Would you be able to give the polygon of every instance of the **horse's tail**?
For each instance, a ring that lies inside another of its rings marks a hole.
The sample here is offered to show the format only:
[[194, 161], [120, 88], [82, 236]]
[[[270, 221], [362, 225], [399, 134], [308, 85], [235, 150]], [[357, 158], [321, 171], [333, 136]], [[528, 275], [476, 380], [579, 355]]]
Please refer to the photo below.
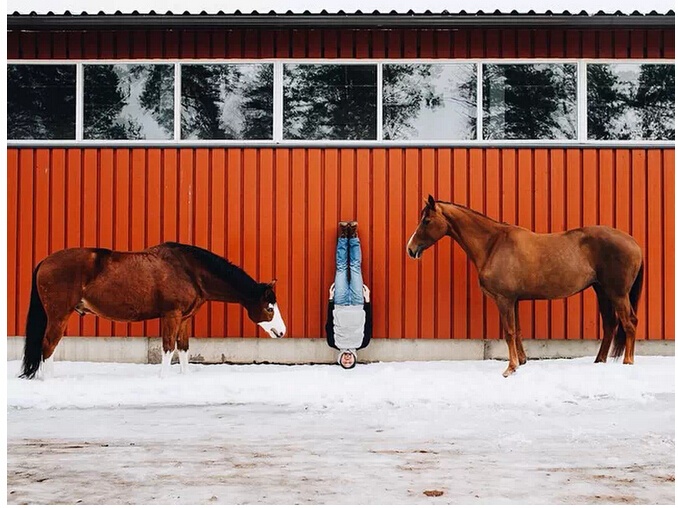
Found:
[[37, 290], [37, 276], [41, 263], [33, 270], [31, 295], [26, 324], [25, 335], [26, 335], [22, 371], [19, 377], [30, 379], [34, 378], [42, 360], [42, 344], [47, 325], [47, 315], [43, 304]]
[[[631, 306], [634, 314], [636, 314], [640, 297], [642, 290], [644, 271], [644, 266], [641, 260], [641, 265], [638, 273], [630, 291], [629, 296]], [[614, 345], [612, 355], [615, 358], [619, 357], [624, 353], [626, 340], [626, 333], [622, 325], [618, 324], [617, 330], [614, 341]]]

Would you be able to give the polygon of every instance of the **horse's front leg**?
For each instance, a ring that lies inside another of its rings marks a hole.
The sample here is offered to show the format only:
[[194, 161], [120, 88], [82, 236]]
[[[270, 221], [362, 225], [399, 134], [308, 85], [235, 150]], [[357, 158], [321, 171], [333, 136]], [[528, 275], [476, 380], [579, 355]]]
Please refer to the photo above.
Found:
[[177, 343], [177, 348], [179, 357], [180, 365], [180, 370], [182, 374], [188, 374], [188, 351], [189, 345], [188, 328], [188, 324], [189, 320], [187, 319], [181, 323], [178, 334]]
[[166, 315], [161, 318], [161, 323], [163, 350], [162, 362], [160, 374], [160, 377], [165, 377], [170, 367], [171, 361], [176, 345], [176, 341], [179, 331], [181, 323], [181, 312], [175, 312]]
[[509, 365], [505, 371], [502, 376], [507, 377], [515, 372], [519, 364], [516, 342], [516, 301], [503, 297], [496, 297], [495, 301], [498, 307], [505, 336], [508, 347], [509, 357]]
[[523, 365], [527, 362], [527, 358], [523, 346], [521, 329], [519, 319], [519, 311], [518, 307], [520, 302], [516, 300], [514, 312], [515, 317], [516, 339], [516, 344], [519, 364]]

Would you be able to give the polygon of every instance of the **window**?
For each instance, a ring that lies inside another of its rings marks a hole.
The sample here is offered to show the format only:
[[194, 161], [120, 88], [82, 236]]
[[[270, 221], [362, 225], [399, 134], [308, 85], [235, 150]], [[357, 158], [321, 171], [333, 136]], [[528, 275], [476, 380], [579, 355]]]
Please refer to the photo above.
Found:
[[283, 139], [324, 140], [376, 140], [377, 96], [377, 65], [299, 64], [285, 64], [283, 86]]
[[182, 145], [222, 144], [227, 145], [344, 145], [455, 145], [636, 144], [669, 146], [675, 138], [675, 64], [667, 60], [497, 60], [465, 59], [385, 60], [343, 59], [339, 60], [207, 60], [65, 61], [10, 61], [8, 65], [8, 139], [11, 145], [127, 144]]
[[383, 136], [385, 140], [467, 140], [476, 138], [477, 96], [477, 73], [475, 64], [383, 64]]
[[588, 64], [587, 69], [587, 109], [588, 138], [598, 140], [673, 140], [675, 136], [675, 86], [674, 65], [654, 64]]
[[19, 140], [75, 140], [76, 124], [76, 65], [52, 65], [8, 64], [7, 115], [8, 139]]
[[84, 68], [84, 139], [97, 140], [140, 140], [171, 140], [174, 136], [174, 65], [124, 64], [108, 65], [86, 64]]
[[483, 139], [544, 140], [564, 140], [577, 138], [577, 76], [575, 64], [552, 64], [488, 64], [483, 66]]
[[225, 139], [254, 140], [273, 140], [273, 64], [215, 64], [203, 65], [181, 64], [181, 138], [210, 140]]

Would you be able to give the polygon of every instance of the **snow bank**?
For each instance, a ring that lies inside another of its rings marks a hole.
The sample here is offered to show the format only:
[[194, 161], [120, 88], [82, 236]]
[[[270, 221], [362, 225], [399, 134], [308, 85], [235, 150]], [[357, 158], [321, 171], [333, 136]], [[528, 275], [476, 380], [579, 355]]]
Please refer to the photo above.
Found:
[[159, 378], [159, 366], [155, 365], [55, 362], [54, 377], [46, 380], [24, 380], [16, 378], [21, 362], [8, 362], [8, 407], [13, 408], [75, 408], [239, 404], [266, 404], [320, 408], [341, 408], [406, 407], [429, 405], [455, 407], [525, 405], [546, 407], [602, 399], [642, 402], [650, 401], [659, 396], [673, 396], [675, 382], [673, 357], [637, 357], [635, 366], [626, 366], [619, 363], [593, 364], [593, 358], [532, 361], [518, 370], [517, 374], [507, 379], [501, 376], [505, 362], [491, 361], [380, 363], [358, 366], [348, 372], [334, 365], [292, 366], [270, 365], [191, 365], [189, 375], [180, 375], [178, 365], [172, 365], [172, 372], [164, 379]]

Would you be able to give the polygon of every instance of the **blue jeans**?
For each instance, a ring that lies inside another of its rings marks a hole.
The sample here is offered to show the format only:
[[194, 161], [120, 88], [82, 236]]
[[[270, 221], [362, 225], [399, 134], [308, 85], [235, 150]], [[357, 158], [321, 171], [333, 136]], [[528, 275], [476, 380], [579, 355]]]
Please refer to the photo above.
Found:
[[336, 267], [335, 282], [334, 301], [335, 305], [364, 305], [363, 284], [363, 280], [361, 270], [361, 255], [360, 240], [356, 237], [354, 238], [339, 238], [336, 250]]

